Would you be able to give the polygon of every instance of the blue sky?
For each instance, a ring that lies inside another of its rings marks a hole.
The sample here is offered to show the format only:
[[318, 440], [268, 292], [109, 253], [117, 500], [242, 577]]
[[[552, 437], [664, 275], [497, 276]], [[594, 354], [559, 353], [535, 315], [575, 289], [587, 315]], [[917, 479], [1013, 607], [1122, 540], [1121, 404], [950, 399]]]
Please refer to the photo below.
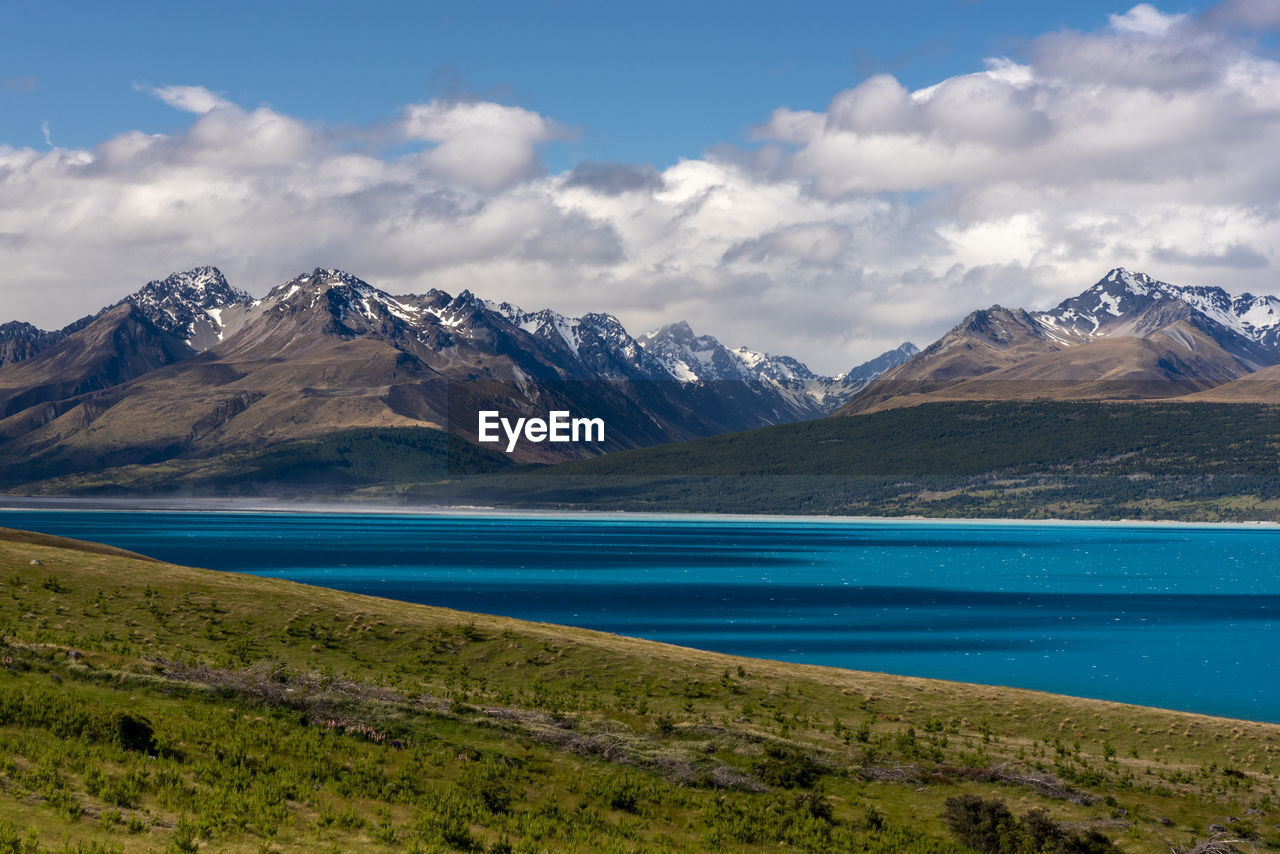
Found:
[[912, 89], [979, 68], [984, 56], [1018, 56], [1026, 40], [1055, 29], [1096, 29], [1117, 5], [1097, 2], [1054, 4], [980, 0], [901, 0], [893, 3], [649, 2], [303, 3], [131, 2], [127, 3], [15, 4], [0, 35], [0, 144], [43, 147], [42, 122], [47, 122], [55, 145], [84, 148], [125, 131], [174, 132], [185, 119], [131, 85], [199, 84], [247, 108], [264, 103], [290, 115], [337, 125], [376, 123], [406, 104], [465, 91], [546, 114], [577, 131], [577, 138], [548, 147], [546, 162], [555, 171], [585, 159], [652, 163], [662, 168], [720, 142], [739, 142], [777, 106], [821, 110], [834, 94], [878, 72], [890, 72]]
[[999, 304], [1041, 310], [1085, 289], [1118, 265], [1178, 284], [1218, 284], [1230, 292], [1277, 293], [1280, 258], [1280, 0], [1225, 0], [1201, 5], [900, 0], [894, 3], [374, 3], [11, 4], [0, 32], [0, 316], [57, 328], [175, 270], [215, 264], [238, 286], [257, 294], [316, 266], [343, 268], [393, 293], [464, 289], [531, 309], [613, 312], [634, 334], [680, 319], [728, 344], [794, 355], [820, 371], [838, 372], [909, 339], [924, 346], [976, 308]]

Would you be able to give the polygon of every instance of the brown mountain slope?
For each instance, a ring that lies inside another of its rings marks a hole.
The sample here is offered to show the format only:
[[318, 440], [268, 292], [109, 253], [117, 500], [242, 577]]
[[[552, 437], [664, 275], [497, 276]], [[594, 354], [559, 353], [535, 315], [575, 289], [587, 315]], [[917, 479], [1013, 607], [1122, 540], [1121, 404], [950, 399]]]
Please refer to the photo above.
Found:
[[1232, 381], [1198, 393], [1188, 396], [1186, 400], [1229, 403], [1280, 403], [1280, 365], [1273, 365]]
[[998, 305], [973, 312], [947, 334], [906, 362], [887, 371], [834, 414], [841, 415], [918, 403], [928, 400], [967, 399], [950, 397], [948, 391], [975, 377], [992, 374], [1040, 355], [1056, 353], [1063, 345], [1054, 341], [1026, 311], [1006, 309]]
[[52, 455], [73, 467], [99, 459], [163, 458], [174, 455], [256, 447], [272, 442], [326, 435], [350, 427], [444, 426], [448, 410], [448, 382], [409, 349], [423, 354], [431, 342], [409, 341], [376, 308], [353, 319], [350, 312], [351, 290], [339, 281], [331, 289], [319, 284], [308, 293], [280, 289], [254, 307], [259, 310], [228, 340], [199, 356], [152, 371], [130, 382], [69, 398], [52, 419], [33, 418], [29, 410], [0, 422], [0, 429], [13, 439], [5, 450], [16, 456]]
[[[714, 423], [697, 408], [697, 392], [672, 395], [678, 384], [628, 379], [602, 380], [591, 373], [560, 338], [539, 339], [493, 312], [467, 292], [455, 298], [438, 292], [398, 300], [338, 271], [318, 271], [276, 288], [264, 299], [235, 308], [233, 334], [204, 353], [111, 386], [59, 386], [65, 397], [14, 411], [0, 423], [7, 455], [73, 471], [115, 463], [159, 461], [177, 456], [204, 456], [359, 427], [438, 426], [474, 440], [479, 409], [495, 409], [510, 417], [546, 416], [551, 409], [603, 418], [609, 429], [600, 445], [522, 442], [514, 455], [525, 461], [555, 460], [615, 448], [633, 447], [714, 432]], [[11, 368], [29, 373], [50, 360], [41, 357]]]
[[974, 313], [919, 355], [885, 374], [835, 413], [845, 415], [938, 401], [989, 400], [1117, 400], [1178, 398], [1231, 382], [1280, 360], [1280, 354], [1214, 321], [1181, 299], [1132, 299], [1129, 313], [1090, 315], [1087, 322], [1068, 327], [1053, 311], [1034, 314], [995, 307]]
[[[159, 329], [132, 305], [122, 304], [104, 312], [89, 324], [52, 347], [31, 358], [5, 366], [0, 372], [0, 418], [6, 418], [22, 411], [114, 386], [191, 356], [192, 352], [187, 345]], [[53, 413], [45, 412], [41, 417], [50, 418]]]
[[[227, 362], [208, 355], [155, 371], [135, 381], [70, 400], [64, 413], [14, 439], [6, 449], [17, 456], [56, 452], [60, 457], [76, 461], [116, 455], [159, 458], [187, 451], [254, 447], [265, 442], [320, 436], [351, 427], [441, 426], [436, 420], [398, 415], [386, 405], [389, 378], [398, 373], [408, 380], [414, 372], [397, 365], [399, 353], [380, 341], [329, 339], [315, 344], [312, 358], [287, 361]], [[16, 432], [15, 418], [0, 422], [0, 429]]]
[[[554, 461], [820, 416], [830, 411], [882, 370], [915, 352], [914, 345], [891, 352], [840, 377], [820, 377], [794, 359], [741, 349], [732, 352], [707, 335], [688, 342], [660, 338], [646, 348], [611, 314], [590, 313], [575, 317], [488, 302], [468, 292], [393, 296], [341, 271], [321, 269], [296, 277], [258, 300], [232, 287], [215, 267], [202, 267], [150, 282], [118, 304], [51, 334], [17, 321], [0, 327], [0, 482], [12, 483], [127, 464], [213, 456], [357, 428], [437, 427], [476, 441], [479, 410], [496, 410], [509, 420], [545, 418], [554, 410], [606, 424], [604, 441], [519, 442], [513, 456], [523, 461]], [[723, 364], [705, 359], [708, 346], [721, 353]]]
[[1009, 367], [959, 381], [926, 393], [904, 385], [902, 392], [860, 411], [871, 411], [931, 401], [994, 400], [1123, 400], [1175, 398], [1203, 390], [1248, 373], [1200, 331], [1178, 325], [1167, 330], [1172, 338], [1106, 338], [1051, 353], [1034, 356]]

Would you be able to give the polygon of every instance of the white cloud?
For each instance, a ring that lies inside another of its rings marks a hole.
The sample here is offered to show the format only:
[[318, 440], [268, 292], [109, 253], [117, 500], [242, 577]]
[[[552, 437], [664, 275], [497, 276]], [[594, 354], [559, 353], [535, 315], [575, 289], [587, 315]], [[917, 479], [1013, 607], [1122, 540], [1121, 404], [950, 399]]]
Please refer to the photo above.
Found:
[[478, 190], [491, 191], [537, 175], [543, 170], [536, 148], [539, 144], [569, 136], [566, 128], [529, 110], [487, 102], [435, 100], [426, 104], [412, 105], [405, 110], [399, 122], [399, 132], [407, 140], [433, 142], [436, 146], [423, 154], [424, 161], [439, 175]]
[[[1275, 293], [1280, 217], [1280, 64], [1239, 31], [1269, 27], [1274, 3], [1234, 0], [1193, 18], [1138, 5], [1095, 32], [1054, 32], [1031, 42], [1022, 61], [1003, 59], [913, 92], [885, 74], [833, 96], [825, 112], [776, 109], [752, 134], [751, 147], [721, 145], [660, 171], [643, 164], [590, 163], [548, 175], [539, 151], [572, 134], [552, 119], [526, 109], [482, 101], [435, 101], [407, 106], [385, 124], [341, 135], [267, 108], [246, 110], [201, 87], [140, 88], [196, 116], [172, 136], [130, 132], [86, 150], [0, 149], [0, 320], [20, 318], [58, 326], [174, 269], [215, 262], [239, 285], [258, 292], [316, 265], [344, 267], [393, 292], [466, 289], [533, 308], [614, 312], [636, 332], [680, 318], [726, 342], [795, 355], [818, 369], [837, 372], [909, 338], [923, 346], [974, 308], [997, 303], [1041, 309], [1083, 289], [1112, 266], [1123, 264], [1178, 283], [1219, 283], [1236, 292]], [[378, 154], [389, 127], [395, 141], [424, 144], [409, 154]]]
[[1166, 36], [1171, 28], [1186, 21], [1189, 17], [1185, 14], [1164, 14], [1150, 4], [1142, 3], [1121, 14], [1112, 14], [1108, 16], [1111, 28], [1117, 32], [1125, 34], [1135, 34], [1149, 36]]
[[134, 89], [157, 98], [169, 106], [183, 111], [203, 115], [216, 109], [232, 106], [231, 102], [219, 95], [201, 86], [178, 85], [163, 87], [155, 87], [134, 83]]

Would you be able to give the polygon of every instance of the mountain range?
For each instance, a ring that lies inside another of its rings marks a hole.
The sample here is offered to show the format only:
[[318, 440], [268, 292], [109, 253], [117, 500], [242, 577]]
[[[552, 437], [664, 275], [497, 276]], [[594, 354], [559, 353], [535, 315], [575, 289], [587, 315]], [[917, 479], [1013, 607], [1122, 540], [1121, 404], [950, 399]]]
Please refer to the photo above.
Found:
[[678, 322], [634, 338], [615, 317], [600, 312], [573, 317], [484, 300], [466, 290], [455, 296], [435, 289], [420, 295], [391, 295], [343, 271], [320, 268], [284, 283], [259, 299], [231, 286], [215, 267], [201, 267], [152, 282], [116, 303], [55, 332], [14, 321], [0, 326], [0, 446], [8, 461], [39, 462], [44, 470], [72, 471], [211, 455], [359, 428], [435, 427], [475, 441], [478, 410], [491, 408], [513, 416], [540, 416], [557, 409], [605, 420], [605, 441], [595, 446], [522, 444], [513, 456], [523, 461], [547, 461], [819, 417], [833, 412], [884, 370], [919, 352], [909, 343], [835, 378], [817, 375], [794, 358], [725, 347]]
[[553, 409], [605, 420], [605, 441], [594, 444], [520, 444], [512, 455], [517, 462], [550, 462], [787, 423], [937, 402], [1069, 400], [1280, 403], [1280, 298], [1230, 294], [1218, 287], [1178, 286], [1118, 267], [1083, 292], [1041, 312], [995, 306], [974, 311], [922, 352], [909, 342], [837, 377], [818, 375], [794, 358], [727, 346], [679, 321], [634, 337], [613, 315], [595, 312], [576, 317], [485, 300], [470, 292], [393, 295], [340, 270], [316, 269], [255, 298], [229, 284], [215, 267], [201, 267], [152, 282], [100, 311], [52, 332], [18, 321], [0, 324], [0, 448], [11, 471], [68, 472], [258, 450], [349, 431], [432, 427], [476, 443], [478, 411], [492, 409], [512, 418], [542, 416]]
[[837, 411], [842, 415], [937, 401], [986, 400], [1120, 400], [1167, 399], [1272, 403], [1280, 400], [1280, 298], [1245, 294], [1234, 298], [1220, 288], [1174, 285], [1117, 267], [1087, 290], [1049, 310], [1034, 312], [997, 306], [975, 311], [913, 358], [887, 370]]

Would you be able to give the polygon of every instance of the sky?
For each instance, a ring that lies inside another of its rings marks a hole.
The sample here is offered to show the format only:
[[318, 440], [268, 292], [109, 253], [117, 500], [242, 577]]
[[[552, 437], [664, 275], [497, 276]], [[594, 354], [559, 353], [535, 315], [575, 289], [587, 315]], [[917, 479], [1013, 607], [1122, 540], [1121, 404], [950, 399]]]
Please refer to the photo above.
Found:
[[367, 3], [228, 3], [24, 4], [7, 10], [0, 34], [0, 322], [16, 318], [54, 329], [174, 271], [213, 263], [236, 285], [258, 295], [312, 267], [341, 267], [392, 293], [465, 290], [532, 309], [615, 313], [634, 334], [680, 319], [728, 344], [795, 356], [821, 372], [840, 372], [907, 339], [924, 346], [978, 307], [1048, 308], [1122, 265], [1177, 284], [1216, 284], [1232, 292], [1275, 293], [1280, 226], [1280, 0], [1237, 0], [1188, 6], [901, 0], [895, 3]]

